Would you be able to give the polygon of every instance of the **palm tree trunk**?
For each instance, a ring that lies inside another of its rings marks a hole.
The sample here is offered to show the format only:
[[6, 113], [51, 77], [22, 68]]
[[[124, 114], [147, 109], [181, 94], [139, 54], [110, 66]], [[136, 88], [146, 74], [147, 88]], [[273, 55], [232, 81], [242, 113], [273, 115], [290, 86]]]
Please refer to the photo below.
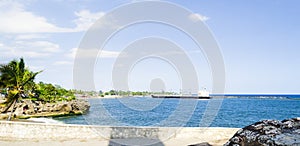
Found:
[[14, 102], [13, 101], [9, 103], [8, 104], [6, 107], [1, 113], [6, 113], [12, 105]]
[[15, 99], [13, 103], [11, 112], [7, 120], [8, 121], [10, 121], [13, 113], [14, 113], [14, 109], [17, 99]]
[[5, 109], [3, 109], [5, 110], [0, 113], [6, 113], [13, 104], [18, 100], [17, 96], [19, 95], [18, 94], [14, 95], [14, 96], [11, 101], [9, 101]]

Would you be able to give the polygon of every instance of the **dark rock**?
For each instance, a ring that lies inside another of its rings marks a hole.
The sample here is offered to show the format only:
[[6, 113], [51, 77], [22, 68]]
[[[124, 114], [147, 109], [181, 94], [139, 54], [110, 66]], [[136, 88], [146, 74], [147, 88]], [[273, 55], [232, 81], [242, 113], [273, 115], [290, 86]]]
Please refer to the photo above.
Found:
[[204, 142], [202, 143], [201, 143], [189, 145], [187, 146], [213, 146], [209, 144], [210, 143]]
[[224, 146], [296, 146], [300, 145], [300, 118], [292, 118], [294, 119], [289, 119], [281, 121], [275, 120], [264, 120], [245, 127], [237, 132]]
[[70, 104], [72, 108], [73, 111], [81, 111], [85, 112], [89, 110], [88, 109], [90, 108], [90, 105], [86, 103], [88, 102], [84, 100], [74, 100], [70, 102]]
[[58, 104], [57, 104], [50, 110], [58, 112], [59, 111], [65, 112], [69, 112], [72, 111], [72, 108], [70, 103], [66, 102]]

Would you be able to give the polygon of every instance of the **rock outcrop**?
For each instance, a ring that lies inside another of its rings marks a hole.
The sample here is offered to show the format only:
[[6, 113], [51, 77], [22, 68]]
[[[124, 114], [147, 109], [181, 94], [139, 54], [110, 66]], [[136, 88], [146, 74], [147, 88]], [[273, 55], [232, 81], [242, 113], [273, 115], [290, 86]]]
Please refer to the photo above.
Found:
[[[57, 116], [72, 115], [76, 115], [83, 114], [89, 110], [90, 106], [88, 102], [84, 100], [78, 100], [80, 99], [69, 101], [64, 101], [52, 103], [44, 103], [40, 101], [36, 101], [28, 100], [24, 99], [26, 100], [21, 100], [17, 103], [16, 104], [13, 115], [16, 118], [24, 119], [34, 117], [42, 117]], [[12, 110], [12, 108], [10, 108], [7, 113], [1, 114], [0, 115], [0, 119], [5, 119], [9, 116], [8, 115]], [[4, 110], [0, 108], [0, 111]]]
[[203, 142], [201, 143], [189, 145], [187, 146], [213, 146], [211, 145], [210, 144], [206, 142]]
[[224, 146], [293, 146], [300, 145], [300, 118], [292, 118], [294, 119], [289, 119], [281, 121], [273, 120], [264, 120], [245, 127], [237, 132]]

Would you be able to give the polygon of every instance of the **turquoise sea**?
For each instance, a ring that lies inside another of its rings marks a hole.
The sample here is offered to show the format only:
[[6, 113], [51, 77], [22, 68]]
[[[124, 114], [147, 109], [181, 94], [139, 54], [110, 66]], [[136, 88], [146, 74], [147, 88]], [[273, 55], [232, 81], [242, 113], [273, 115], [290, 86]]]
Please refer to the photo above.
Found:
[[[299, 96], [294, 95], [289, 97], [285, 96], [273, 96], [269, 95], [259, 96], [236, 96], [228, 95], [228, 97], [233, 97], [235, 98], [213, 99], [206, 100], [192, 99], [157, 99], [149, 97], [135, 97], [107, 99], [88, 99], [91, 105], [90, 111], [85, 115], [80, 116], [58, 117], [53, 119], [69, 124], [101, 125], [120, 126], [168, 126], [175, 127], [179, 126], [192, 127], [206, 126], [213, 127], [243, 127], [252, 123], [265, 119], [274, 119], [281, 120], [296, 117], [300, 117], [300, 103]], [[205, 125], [199, 124], [201, 120], [204, 120], [208, 118], [209, 119]]]

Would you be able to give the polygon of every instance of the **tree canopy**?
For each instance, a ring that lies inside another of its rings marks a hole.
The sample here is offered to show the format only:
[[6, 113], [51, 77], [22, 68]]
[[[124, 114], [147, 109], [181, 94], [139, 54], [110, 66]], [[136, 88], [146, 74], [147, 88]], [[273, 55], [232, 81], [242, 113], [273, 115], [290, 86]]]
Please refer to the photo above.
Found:
[[4, 64], [0, 65], [0, 84], [2, 88], [6, 88], [7, 90], [6, 97], [7, 99], [5, 103], [8, 107], [2, 112], [6, 112], [10, 107], [16, 103], [18, 99], [25, 95], [25, 90], [23, 89], [29, 88], [29, 86], [34, 84], [34, 80], [37, 74], [38, 74], [42, 71], [38, 72], [33, 72], [29, 70], [29, 69], [25, 67], [25, 63], [23, 59], [24, 58], [20, 58], [20, 61], [14, 60], [8, 63], [9, 64]]
[[7, 106], [3, 112], [7, 112], [13, 105], [12, 111], [13, 113], [14, 106], [17, 101], [23, 98], [27, 98], [33, 100], [38, 100], [48, 102], [53, 102], [65, 100], [71, 100], [75, 99], [74, 93], [61, 87], [57, 85], [47, 84], [42, 82], [36, 83], [34, 81], [35, 77], [43, 71], [36, 72], [30, 71], [25, 65], [24, 59], [20, 57], [20, 60], [14, 60], [8, 63], [9, 64], [4, 64], [0, 65], [0, 85], [1, 93], [5, 95], [6, 100], [3, 105]]

